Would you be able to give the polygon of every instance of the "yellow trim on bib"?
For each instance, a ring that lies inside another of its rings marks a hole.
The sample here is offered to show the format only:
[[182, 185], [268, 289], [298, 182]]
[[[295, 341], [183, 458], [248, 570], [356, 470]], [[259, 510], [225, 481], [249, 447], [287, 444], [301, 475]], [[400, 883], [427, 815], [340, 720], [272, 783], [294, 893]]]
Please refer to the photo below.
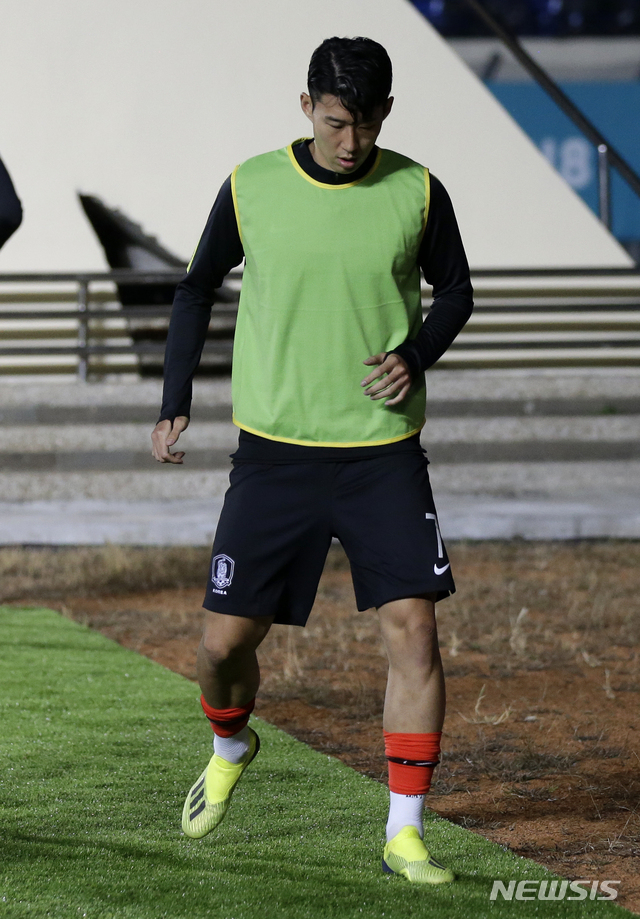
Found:
[[374, 165], [365, 176], [352, 182], [337, 185], [324, 183], [318, 181], [309, 176], [299, 164], [293, 152], [293, 146], [298, 143], [309, 138], [304, 138], [295, 141], [287, 147], [287, 153], [292, 164], [298, 173], [307, 181], [311, 184], [324, 189], [346, 189], [356, 186], [373, 174], [380, 164], [383, 150], [379, 149]]
[[244, 245], [242, 234], [239, 210], [237, 200], [236, 177], [239, 166], [238, 164], [233, 171], [231, 177], [231, 185], [233, 204], [237, 223], [238, 231], [241, 243]]
[[424, 169], [425, 187], [425, 205], [424, 222], [421, 237], [421, 241], [424, 236], [426, 229], [428, 220], [430, 204], [430, 175], [429, 170], [426, 166]]
[[232, 420], [235, 425], [241, 429], [257, 436], [273, 441], [297, 445], [313, 447], [324, 447], [345, 448], [377, 446], [398, 442], [411, 437], [420, 432], [424, 426], [426, 420], [417, 428], [401, 436], [383, 440], [373, 441], [347, 442], [322, 442], [308, 441], [274, 436], [240, 423], [233, 415]]
[[197, 252], [199, 244], [199, 241], [195, 249], [194, 248], [193, 253], [187, 267], [186, 271], [188, 274], [192, 266], [193, 261]]

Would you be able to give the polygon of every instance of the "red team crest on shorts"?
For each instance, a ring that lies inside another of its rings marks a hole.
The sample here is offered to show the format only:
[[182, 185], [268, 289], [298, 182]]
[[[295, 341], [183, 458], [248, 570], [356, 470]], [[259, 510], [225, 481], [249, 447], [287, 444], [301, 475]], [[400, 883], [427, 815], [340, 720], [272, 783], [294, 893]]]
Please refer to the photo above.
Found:
[[214, 586], [221, 592], [230, 585], [233, 578], [235, 563], [231, 558], [224, 554], [219, 554], [212, 559], [212, 568], [211, 579]]

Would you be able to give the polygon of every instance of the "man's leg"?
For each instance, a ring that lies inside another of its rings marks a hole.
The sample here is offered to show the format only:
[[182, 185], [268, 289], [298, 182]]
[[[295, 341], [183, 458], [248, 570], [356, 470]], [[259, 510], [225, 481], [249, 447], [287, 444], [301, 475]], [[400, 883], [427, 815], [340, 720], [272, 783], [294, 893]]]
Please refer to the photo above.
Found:
[[444, 678], [438, 643], [434, 601], [431, 596], [423, 598], [410, 598], [394, 601], [384, 605], [378, 609], [383, 640], [389, 662], [389, 670], [383, 720], [383, 728], [389, 732], [419, 733], [424, 732], [441, 732], [445, 713], [445, 693]]
[[182, 825], [185, 834], [197, 838], [204, 836], [218, 825], [226, 814], [232, 794], [242, 774], [259, 750], [259, 737], [247, 724], [254, 705], [260, 677], [256, 649], [269, 631], [274, 617], [248, 618], [207, 612], [197, 660], [198, 677], [202, 693], [201, 703], [214, 731], [214, 754], [204, 772], [188, 793], [183, 812]]
[[439, 760], [441, 733], [445, 709], [445, 687], [437, 635], [434, 596], [396, 600], [379, 608], [382, 635], [389, 661], [389, 671], [383, 720], [386, 753], [389, 763], [390, 806], [383, 866], [415, 882], [424, 883], [441, 883], [453, 880], [453, 874], [433, 859], [423, 844], [423, 813], [425, 796], [430, 787], [432, 773]]
[[267, 634], [273, 621], [274, 616], [250, 618], [207, 612], [197, 658], [197, 674], [202, 694], [208, 705], [219, 709], [241, 707], [254, 699], [259, 687], [260, 675], [256, 650]]

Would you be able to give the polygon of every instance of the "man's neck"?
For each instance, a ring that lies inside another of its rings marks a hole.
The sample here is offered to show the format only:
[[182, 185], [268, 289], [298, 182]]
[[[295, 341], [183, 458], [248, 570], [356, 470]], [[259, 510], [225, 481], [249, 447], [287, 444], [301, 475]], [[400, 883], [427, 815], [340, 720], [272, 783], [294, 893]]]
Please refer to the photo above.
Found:
[[379, 148], [374, 147], [364, 163], [353, 172], [348, 174], [336, 173], [321, 166], [314, 160], [309, 147], [311, 140], [305, 140], [297, 144], [293, 148], [294, 155], [299, 165], [311, 178], [324, 184], [335, 185], [348, 184], [363, 178], [373, 169]]

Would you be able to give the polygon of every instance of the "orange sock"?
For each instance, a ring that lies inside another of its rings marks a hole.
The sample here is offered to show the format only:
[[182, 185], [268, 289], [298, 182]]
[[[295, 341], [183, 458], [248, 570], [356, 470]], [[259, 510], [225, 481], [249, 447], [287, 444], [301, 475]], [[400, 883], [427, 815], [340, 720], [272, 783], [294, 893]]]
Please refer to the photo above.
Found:
[[255, 698], [244, 706], [238, 708], [216, 709], [208, 705], [203, 695], [200, 697], [201, 705], [206, 716], [209, 720], [213, 730], [216, 735], [222, 737], [231, 737], [241, 731], [248, 723], [249, 717], [255, 706]]
[[429, 791], [434, 768], [439, 763], [441, 732], [425, 733], [404, 733], [383, 731], [389, 775], [389, 788], [393, 793], [405, 795], [422, 795]]

